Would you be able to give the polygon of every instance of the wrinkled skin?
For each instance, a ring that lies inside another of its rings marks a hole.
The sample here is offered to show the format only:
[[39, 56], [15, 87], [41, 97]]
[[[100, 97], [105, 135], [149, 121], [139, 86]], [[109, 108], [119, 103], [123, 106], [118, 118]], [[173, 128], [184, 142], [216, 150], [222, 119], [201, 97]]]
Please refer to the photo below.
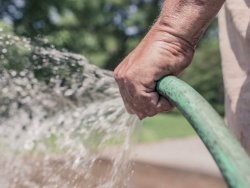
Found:
[[169, 75], [177, 75], [183, 71], [190, 63], [192, 59], [194, 51], [193, 47], [187, 42], [164, 31], [164, 25], [162, 25], [158, 22], [156, 22], [149, 32], [136, 48], [118, 65], [114, 72], [114, 76], [117, 82], [125, 105], [128, 112], [132, 114], [136, 114], [140, 119], [154, 115], [160, 112], [168, 111], [173, 107], [169, 101], [157, 93], [155, 89], [157, 81], [164, 76]]
[[140, 43], [118, 66], [115, 70], [114, 75], [119, 87], [121, 95], [127, 110], [130, 113], [135, 114], [141, 119], [149, 116], [153, 116], [158, 113], [170, 110], [172, 106], [169, 101], [168, 101], [162, 97], [155, 91], [156, 81], [167, 75], [177, 75], [183, 71], [190, 63], [192, 59], [195, 47], [200, 38], [210, 22], [220, 9], [225, 0], [164, 0], [163, 7], [161, 13], [157, 21], [152, 27], [146, 36]]

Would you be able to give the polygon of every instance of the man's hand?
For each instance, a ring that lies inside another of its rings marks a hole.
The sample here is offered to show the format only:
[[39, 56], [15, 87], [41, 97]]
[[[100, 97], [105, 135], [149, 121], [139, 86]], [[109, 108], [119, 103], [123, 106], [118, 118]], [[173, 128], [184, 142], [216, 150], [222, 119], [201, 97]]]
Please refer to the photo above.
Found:
[[156, 81], [166, 75], [177, 75], [184, 70], [183, 69], [189, 65], [192, 59], [195, 47], [199, 39], [210, 22], [217, 13], [223, 4], [225, 0], [165, 0], [161, 14], [157, 21], [142, 41], [119, 65], [115, 70], [115, 78], [118, 84], [125, 105], [129, 113], [135, 113], [141, 119], [148, 116], [152, 116], [159, 112], [167, 111], [171, 109], [171, 105], [167, 100], [162, 97], [155, 91]]
[[194, 49], [187, 41], [172, 35], [164, 31], [165, 26], [157, 22], [151, 29], [149, 32], [136, 48], [123, 60], [115, 70], [114, 75], [117, 82], [125, 105], [128, 112], [137, 115], [140, 119], [157, 114], [157, 113], [170, 110], [173, 107], [169, 101], [158, 94], [155, 89], [156, 83], [159, 79], [166, 75], [177, 75], [182, 72], [184, 68], [190, 64], [193, 55]]

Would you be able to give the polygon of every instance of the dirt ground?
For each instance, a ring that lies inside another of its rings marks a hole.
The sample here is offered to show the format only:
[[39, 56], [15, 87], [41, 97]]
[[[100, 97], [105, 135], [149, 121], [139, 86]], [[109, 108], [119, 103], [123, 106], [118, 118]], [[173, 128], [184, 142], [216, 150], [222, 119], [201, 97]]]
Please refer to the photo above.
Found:
[[[111, 170], [112, 164], [110, 160], [104, 159], [98, 159], [92, 164], [91, 171], [88, 175], [84, 173], [80, 166], [74, 169], [69, 169], [65, 168], [65, 164], [66, 160], [48, 160], [45, 166], [44, 162], [35, 162], [31, 160], [26, 161], [26, 170], [29, 169], [29, 173], [26, 173], [25, 181], [17, 175], [11, 179], [12, 183], [7, 187], [0, 186], [2, 188], [52, 188], [56, 187], [65, 188], [109, 188], [110, 186], [103, 184], [112, 178]], [[168, 167], [146, 164], [142, 162], [134, 162], [130, 163], [133, 173], [123, 174], [123, 178], [131, 177], [129, 183], [125, 185], [121, 184], [122, 180], [111, 188], [176, 188], [226, 188], [224, 181], [220, 178], [209, 175], [192, 172]]]
[[151, 165], [138, 162], [134, 165], [135, 172], [133, 178], [132, 176], [132, 181], [134, 185], [135, 188], [226, 188], [225, 182], [221, 178], [209, 175], [196, 173], [195, 172], [185, 171], [185, 170], [166, 167]]

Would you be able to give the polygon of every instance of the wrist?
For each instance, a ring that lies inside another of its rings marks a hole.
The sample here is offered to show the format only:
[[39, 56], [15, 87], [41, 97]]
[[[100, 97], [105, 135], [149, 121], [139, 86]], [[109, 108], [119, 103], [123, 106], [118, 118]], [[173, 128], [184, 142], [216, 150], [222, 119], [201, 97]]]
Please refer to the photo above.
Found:
[[183, 39], [188, 42], [191, 46], [195, 47], [204, 32], [211, 21], [220, 9], [224, 1], [225, 0], [212, 0], [208, 1], [196, 0], [177, 0], [171, 1], [164, 1], [163, 9], [162, 10], [160, 16], [157, 21], [160, 26], [167, 32], [173, 35]]
[[[150, 54], [149, 57], [151, 57], [156, 66], [160, 67], [155, 77], [159, 79], [163, 76], [169, 74], [177, 75], [181, 72], [190, 64], [193, 57], [194, 51], [194, 47], [189, 42], [182, 38], [171, 34], [166, 31], [157, 21], [151, 28], [145, 37], [137, 47], [134, 52], [140, 54]], [[135, 54], [134, 57], [138, 57]]]
[[162, 45], [166, 47], [166, 49], [170, 50], [170, 49], [175, 53], [180, 53], [186, 56], [192, 56], [194, 52], [195, 48], [195, 45], [194, 45], [188, 40], [184, 37], [175, 33], [171, 32], [167, 27], [166, 29], [166, 25], [162, 24], [161, 23], [158, 19], [157, 22], [154, 24], [149, 32], [149, 35], [151, 35], [151, 38], [155, 38], [152, 40], [156, 41], [161, 42]]

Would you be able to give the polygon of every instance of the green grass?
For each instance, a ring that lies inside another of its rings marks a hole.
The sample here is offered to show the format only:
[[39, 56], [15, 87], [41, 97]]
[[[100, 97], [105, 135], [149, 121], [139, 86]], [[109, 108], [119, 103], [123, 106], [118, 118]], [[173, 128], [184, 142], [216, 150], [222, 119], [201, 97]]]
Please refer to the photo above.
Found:
[[195, 135], [195, 133], [193, 129], [182, 115], [174, 113], [170, 113], [166, 114], [160, 114], [156, 116], [149, 118], [145, 119], [143, 123], [138, 128], [135, 135], [137, 142], [141, 143], [158, 141], [163, 139], [180, 138], [186, 137], [188, 136]]

